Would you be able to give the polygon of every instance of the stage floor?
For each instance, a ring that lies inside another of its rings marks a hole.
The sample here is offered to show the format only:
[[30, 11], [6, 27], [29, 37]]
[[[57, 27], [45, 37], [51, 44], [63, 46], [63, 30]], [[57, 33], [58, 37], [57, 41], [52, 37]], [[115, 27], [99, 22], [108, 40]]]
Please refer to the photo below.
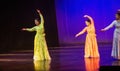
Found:
[[60, 47], [56, 47], [53, 49], [48, 50], [50, 51], [50, 56], [51, 54], [52, 60], [50, 61], [33, 61], [32, 57], [33, 55], [33, 50], [26, 50], [16, 51], [12, 51], [8, 53], [0, 54], [0, 71], [99, 71], [100, 66], [120, 66], [120, 61], [116, 60], [111, 57], [111, 53], [112, 45], [102, 45], [99, 47], [100, 57], [101, 58], [84, 58], [84, 46], [74, 46]]

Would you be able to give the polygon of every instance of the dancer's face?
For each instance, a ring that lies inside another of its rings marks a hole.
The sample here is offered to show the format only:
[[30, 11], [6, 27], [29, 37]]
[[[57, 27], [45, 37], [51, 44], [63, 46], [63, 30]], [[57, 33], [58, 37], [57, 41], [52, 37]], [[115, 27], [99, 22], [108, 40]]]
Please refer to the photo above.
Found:
[[35, 21], [34, 19], [35, 25], [39, 25], [39, 21], [35, 19]]
[[85, 22], [88, 27], [90, 24], [90, 22], [86, 21]]

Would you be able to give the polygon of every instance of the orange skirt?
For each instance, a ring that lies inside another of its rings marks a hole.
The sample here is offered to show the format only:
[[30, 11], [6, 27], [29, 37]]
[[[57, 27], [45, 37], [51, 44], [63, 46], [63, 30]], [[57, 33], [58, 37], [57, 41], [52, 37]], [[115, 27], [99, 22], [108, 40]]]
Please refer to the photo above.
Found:
[[99, 57], [98, 46], [96, 36], [95, 34], [87, 34], [86, 38], [85, 49], [85, 56], [83, 57]]

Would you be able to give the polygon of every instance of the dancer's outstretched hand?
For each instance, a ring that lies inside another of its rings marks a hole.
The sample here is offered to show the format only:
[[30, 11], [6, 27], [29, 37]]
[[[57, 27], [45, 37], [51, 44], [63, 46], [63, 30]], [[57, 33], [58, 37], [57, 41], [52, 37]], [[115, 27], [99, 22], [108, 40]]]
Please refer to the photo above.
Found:
[[25, 28], [20, 29], [23, 31], [24, 31], [27, 29]]
[[40, 14], [41, 13], [39, 9], [37, 9], [37, 12]]
[[78, 37], [80, 35], [76, 34], [75, 37]]
[[88, 15], [84, 15], [84, 17], [88, 17]]
[[102, 32], [107, 31], [105, 29], [101, 29]]

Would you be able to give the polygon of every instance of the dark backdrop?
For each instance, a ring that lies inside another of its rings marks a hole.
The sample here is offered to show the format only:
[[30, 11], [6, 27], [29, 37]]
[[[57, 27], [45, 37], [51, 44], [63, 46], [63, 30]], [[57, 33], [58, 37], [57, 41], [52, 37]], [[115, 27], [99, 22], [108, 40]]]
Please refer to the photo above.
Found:
[[4, 52], [14, 50], [28, 50], [33, 49], [34, 38], [35, 32], [31, 33], [32, 32], [25, 32], [21, 31], [21, 28], [26, 27], [31, 27], [35, 26], [34, 23], [34, 18], [35, 18], [39, 17], [36, 11], [36, 9], [40, 9], [42, 11], [45, 21], [45, 28], [47, 44], [48, 44], [49, 48], [51, 47], [51, 48], [59, 45], [58, 43], [57, 30], [56, 17], [55, 13], [54, 0], [21, 0], [7, 1], [3, 0], [5, 1], [1, 1], [0, 8], [1, 9], [0, 12], [0, 52]]

